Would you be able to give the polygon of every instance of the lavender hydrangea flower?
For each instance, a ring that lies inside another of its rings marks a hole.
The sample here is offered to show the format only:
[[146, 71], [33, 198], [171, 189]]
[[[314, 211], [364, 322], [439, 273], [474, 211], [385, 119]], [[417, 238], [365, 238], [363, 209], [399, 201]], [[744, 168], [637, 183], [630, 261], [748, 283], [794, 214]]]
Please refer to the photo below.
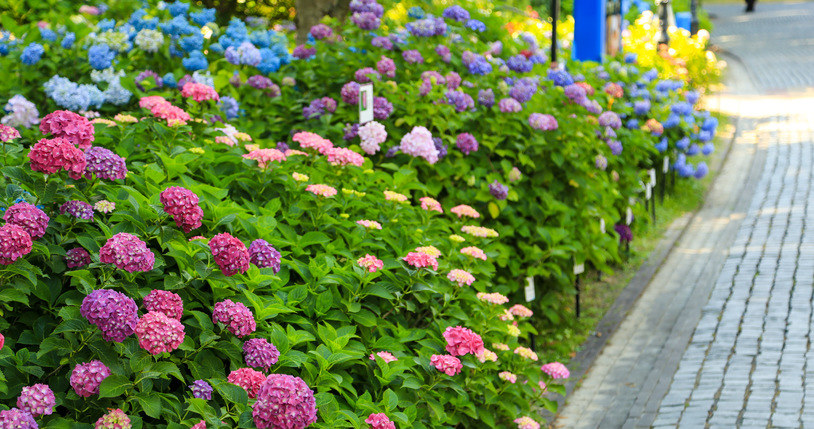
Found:
[[194, 398], [199, 398], [207, 400], [212, 400], [213, 387], [207, 382], [199, 379], [193, 382], [189, 387], [192, 392]]
[[599, 116], [598, 121], [599, 125], [603, 127], [609, 127], [615, 130], [621, 128], [621, 120], [619, 116], [614, 112], [610, 111], [606, 111]]
[[466, 155], [467, 155], [478, 150], [479, 146], [478, 142], [472, 134], [468, 133], [462, 133], [457, 136], [456, 141], [456, 146]]
[[532, 70], [534, 64], [523, 55], [518, 54], [510, 57], [506, 63], [507, 67], [511, 70], [518, 73], [526, 73]]
[[60, 213], [63, 214], [67, 213], [72, 216], [78, 219], [89, 220], [93, 219], [94, 212], [93, 210], [93, 206], [87, 203], [82, 201], [73, 200], [65, 203], [60, 206]]
[[504, 185], [500, 183], [496, 180], [489, 185], [490, 194], [499, 200], [505, 200], [508, 195], [508, 186]]
[[607, 143], [608, 147], [611, 149], [611, 153], [616, 156], [620, 155], [623, 151], [623, 147], [621, 142], [617, 140], [609, 140]]
[[262, 239], [255, 239], [248, 248], [251, 263], [261, 268], [271, 267], [274, 273], [279, 273], [281, 261], [281, 253], [266, 241]]
[[447, 103], [451, 105], [455, 106], [456, 111], [460, 113], [474, 108], [474, 101], [470, 95], [465, 93], [461, 91], [447, 91], [445, 95], [446, 95]]
[[451, 19], [460, 22], [464, 22], [470, 19], [470, 15], [468, 11], [457, 5], [452, 6], [448, 7], [443, 11], [442, 16], [445, 18]]
[[522, 105], [518, 101], [513, 98], [502, 98], [498, 104], [499, 108], [502, 113], [509, 113], [518, 112], [522, 110]]

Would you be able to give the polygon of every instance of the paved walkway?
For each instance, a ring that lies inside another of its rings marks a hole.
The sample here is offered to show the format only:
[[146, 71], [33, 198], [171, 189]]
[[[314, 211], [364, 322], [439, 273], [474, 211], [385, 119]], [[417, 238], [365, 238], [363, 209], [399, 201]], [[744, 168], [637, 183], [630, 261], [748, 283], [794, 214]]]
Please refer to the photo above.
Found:
[[800, 91], [814, 84], [814, 4], [759, 4], [756, 15], [741, 15], [742, 5], [706, 7], [717, 16], [713, 41], [744, 61], [730, 60], [729, 90], [709, 101], [738, 118], [738, 130], [726, 162], [702, 209], [692, 218], [664, 264], [601, 352], [554, 425], [562, 428], [733, 427], [814, 427], [814, 349], [810, 349], [814, 279], [814, 231], [806, 231], [806, 224], [814, 225], [814, 188], [811, 184], [814, 155], [814, 97]]

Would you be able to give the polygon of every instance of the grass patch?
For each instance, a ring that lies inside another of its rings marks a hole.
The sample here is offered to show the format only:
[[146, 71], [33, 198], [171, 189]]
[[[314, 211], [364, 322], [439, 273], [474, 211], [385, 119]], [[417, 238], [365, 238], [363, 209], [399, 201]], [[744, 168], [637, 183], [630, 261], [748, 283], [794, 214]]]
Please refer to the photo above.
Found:
[[[613, 275], [607, 275], [596, 272], [586, 272], [581, 281], [581, 316], [577, 320], [574, 313], [574, 295], [562, 296], [562, 304], [570, 308], [571, 318], [558, 326], [540, 331], [538, 348], [547, 361], [559, 360], [567, 365], [570, 360], [589, 336], [594, 335], [595, 328], [611, 306], [664, 236], [670, 224], [683, 215], [697, 210], [702, 206], [706, 193], [718, 172], [714, 170], [725, 153], [726, 145], [731, 138], [734, 128], [730, 123], [730, 117], [718, 114], [714, 114], [719, 120], [719, 133], [715, 140], [716, 150], [707, 162], [710, 167], [710, 173], [702, 180], [679, 180], [673, 190], [665, 196], [663, 203], [658, 203], [656, 209], [656, 222], [640, 223], [634, 227], [634, 238], [630, 248], [630, 253], [624, 262], [616, 266]], [[654, 195], [658, 198], [658, 189]]]

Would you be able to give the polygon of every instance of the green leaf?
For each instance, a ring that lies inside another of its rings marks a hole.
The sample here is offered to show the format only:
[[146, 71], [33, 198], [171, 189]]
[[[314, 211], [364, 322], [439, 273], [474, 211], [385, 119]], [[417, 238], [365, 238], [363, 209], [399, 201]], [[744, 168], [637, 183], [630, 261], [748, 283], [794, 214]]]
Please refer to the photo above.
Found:
[[159, 418], [161, 414], [162, 409], [161, 400], [156, 394], [151, 392], [152, 393], [142, 394], [136, 397], [137, 400], [146, 414], [151, 417], [155, 418]]
[[133, 386], [133, 384], [129, 379], [117, 374], [112, 374], [103, 380], [100, 385], [99, 398], [116, 397], [122, 395], [127, 389]]

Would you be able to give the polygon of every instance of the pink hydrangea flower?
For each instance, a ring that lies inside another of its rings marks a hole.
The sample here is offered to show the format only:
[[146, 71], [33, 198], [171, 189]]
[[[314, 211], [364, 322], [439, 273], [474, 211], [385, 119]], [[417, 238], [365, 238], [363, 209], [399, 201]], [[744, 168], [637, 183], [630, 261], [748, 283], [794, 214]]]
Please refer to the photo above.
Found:
[[395, 61], [385, 56], [381, 56], [379, 61], [377, 62], [376, 67], [377, 71], [382, 74], [390, 78], [394, 78], [396, 74], [396, 66]]
[[520, 346], [518, 346], [514, 351], [514, 353], [520, 356], [533, 361], [537, 361], [538, 360], [538, 356], [535, 352], [528, 348]]
[[398, 360], [394, 355], [389, 352], [385, 351], [381, 351], [376, 353], [371, 353], [369, 357], [371, 361], [372, 360], [376, 360], [375, 359], [376, 356], [380, 357], [386, 363], [388, 363], [393, 362]]
[[160, 195], [160, 201], [164, 207], [164, 211], [172, 216], [178, 226], [186, 233], [198, 228], [202, 225], [203, 211], [199, 204], [199, 198], [195, 193], [182, 187], [173, 186], [165, 189]]
[[334, 146], [332, 142], [314, 133], [308, 132], [298, 132], [292, 137], [293, 141], [298, 142], [302, 148], [308, 148], [313, 149], [322, 154], [326, 154], [327, 150], [333, 148]]
[[540, 427], [539, 423], [527, 416], [523, 416], [514, 420], [514, 422], [518, 425], [518, 429], [539, 429]]
[[383, 193], [385, 197], [385, 200], [390, 201], [394, 201], [400, 203], [405, 203], [408, 201], [408, 197], [406, 195], [399, 193], [387, 190], [386, 189]]
[[473, 246], [469, 246], [461, 249], [460, 253], [467, 255], [476, 259], [480, 259], [486, 262], [487, 258], [485, 253], [480, 248]]
[[432, 355], [430, 361], [432, 365], [436, 367], [437, 370], [442, 372], [450, 376], [453, 376], [457, 374], [462, 370], [463, 366], [460, 360], [456, 357], [449, 355]]
[[281, 253], [269, 243], [262, 239], [255, 239], [250, 245], [248, 249], [250, 257], [250, 262], [260, 268], [271, 268], [275, 274], [279, 272], [281, 267]]
[[359, 127], [358, 134], [361, 140], [360, 146], [364, 152], [371, 155], [377, 153], [380, 149], [380, 144], [386, 141], [387, 135], [388, 135], [385, 126], [375, 121], [371, 121]]
[[481, 352], [475, 354], [476, 358], [482, 363], [489, 361], [493, 362], [497, 361], [498, 358], [496, 354], [490, 350], [484, 348]]
[[500, 379], [506, 381], [507, 381], [513, 384], [517, 382], [517, 376], [514, 374], [508, 371], [503, 371], [498, 374]]
[[372, 413], [364, 422], [370, 425], [370, 429], [396, 429], [395, 424], [383, 413]]
[[99, 360], [93, 360], [89, 362], [76, 365], [73, 370], [70, 377], [70, 385], [79, 396], [84, 397], [89, 397], [99, 393], [99, 386], [103, 380], [107, 378], [111, 374], [110, 369]]
[[301, 378], [283, 374], [270, 374], [261, 386], [257, 394], [257, 400], [253, 406], [253, 416], [254, 422], [258, 429], [275, 429], [279, 428], [302, 429], [318, 421], [316, 403], [313, 392]]
[[663, 125], [653, 118], [649, 118], [646, 122], [641, 128], [650, 132], [656, 136], [661, 136], [664, 131]]
[[465, 284], [468, 286], [472, 284], [475, 280], [473, 275], [467, 271], [459, 269], [453, 269], [448, 273], [447, 278], [451, 281], [455, 282], [460, 288]]
[[277, 362], [280, 354], [278, 350], [273, 344], [262, 338], [254, 338], [245, 341], [243, 347], [244, 358], [247, 365], [256, 368], [263, 368], [266, 370]]
[[408, 133], [403, 137], [400, 143], [400, 150], [405, 153], [414, 157], [422, 157], [431, 164], [435, 164], [438, 160], [439, 154], [432, 139], [432, 135], [428, 129], [422, 126], [416, 126]]
[[132, 427], [131, 421], [127, 415], [120, 409], [113, 409], [98, 419], [95, 424], [95, 429], [131, 429]]
[[306, 191], [311, 192], [316, 195], [324, 197], [332, 197], [337, 194], [337, 190], [331, 186], [320, 184], [311, 184], [306, 187]]
[[416, 268], [422, 268], [431, 267], [437, 271], [438, 267], [438, 263], [436, 258], [432, 256], [425, 253], [417, 252], [410, 252], [402, 259], [410, 265]]
[[226, 276], [232, 276], [238, 273], [244, 273], [248, 270], [250, 262], [250, 255], [245, 245], [238, 239], [227, 233], [223, 233], [215, 235], [208, 243], [216, 263]]
[[19, 131], [12, 127], [0, 123], [0, 142], [5, 143], [20, 137]]
[[56, 403], [55, 395], [51, 389], [46, 384], [33, 384], [35, 385], [23, 387], [20, 396], [18, 397], [16, 405], [20, 410], [25, 411], [36, 417], [52, 414]]
[[189, 428], [191, 429], [207, 429], [206, 423], [204, 420], [200, 420], [199, 422], [194, 425]]
[[510, 350], [509, 346], [503, 343], [494, 343], [492, 344], [494, 348], [502, 351], [506, 351]]
[[326, 150], [324, 153], [327, 157], [329, 161], [332, 165], [339, 166], [355, 165], [353, 166], [361, 167], [364, 163], [365, 158], [361, 155], [349, 149], [345, 148], [334, 147]]
[[570, 371], [562, 363], [558, 362], [553, 362], [543, 365], [541, 368], [542, 371], [550, 376], [554, 379], [567, 379], [570, 375]]
[[80, 314], [87, 319], [89, 323], [96, 325], [102, 332], [103, 339], [107, 341], [121, 342], [135, 332], [138, 321], [137, 308], [135, 301], [122, 293], [108, 289], [101, 289], [92, 292], [84, 298], [80, 307]]
[[208, 100], [219, 100], [220, 98], [215, 89], [204, 84], [192, 82], [187, 82], [183, 87], [181, 91], [182, 95], [187, 98], [192, 98], [198, 103]]
[[618, 84], [613, 82], [608, 82], [603, 89], [605, 93], [615, 98], [620, 98], [624, 96], [624, 91], [622, 87]]
[[479, 300], [491, 303], [491, 304], [500, 305], [507, 303], [510, 300], [505, 296], [499, 293], [488, 293], [480, 292], [476, 295]]
[[470, 353], [474, 355], [480, 352], [485, 348], [481, 337], [469, 329], [461, 326], [452, 327], [450, 326], [445, 331], [443, 335], [447, 343], [446, 348], [447, 352], [454, 356], [462, 356]]
[[461, 228], [462, 232], [478, 237], [485, 238], [494, 238], [499, 236], [498, 232], [493, 229], [489, 228], [471, 225], [466, 225]]
[[83, 248], [79, 247], [71, 249], [66, 252], [65, 261], [68, 268], [77, 268], [85, 266], [91, 263], [91, 255]]
[[46, 136], [50, 135], [54, 138], [63, 138], [82, 150], [89, 148], [94, 140], [95, 129], [88, 119], [73, 112], [63, 110], [59, 110], [48, 114], [41, 120], [39, 129]]
[[378, 270], [383, 268], [383, 261], [370, 254], [367, 254], [363, 257], [358, 259], [357, 262], [361, 267], [368, 269], [369, 272], [372, 273], [376, 272]]
[[261, 385], [265, 382], [266, 377], [262, 372], [249, 368], [241, 368], [231, 372], [227, 378], [228, 382], [242, 387], [248, 393], [248, 397], [252, 399], [256, 398]]
[[543, 131], [547, 131], [556, 130], [558, 126], [557, 120], [551, 115], [547, 114], [533, 113], [529, 116], [529, 123], [532, 128]]
[[9, 224], [15, 225], [20, 227], [27, 232], [32, 239], [36, 239], [40, 238], [44, 235], [50, 219], [44, 212], [32, 204], [25, 202], [19, 202], [8, 208], [2, 218]]
[[427, 246], [418, 247], [414, 250], [417, 252], [426, 254], [435, 258], [437, 258], [441, 256], [441, 252], [434, 246], [431, 245]]
[[156, 311], [151, 311], [139, 319], [135, 331], [140, 347], [151, 354], [156, 355], [165, 352], [171, 352], [179, 347], [185, 337], [184, 327], [182, 323], [175, 319], [167, 317], [164, 313]]
[[29, 429], [37, 429], [39, 428], [33, 416], [29, 412], [21, 410], [17, 408], [10, 408], [12, 409], [0, 411], [0, 428]]
[[84, 173], [87, 164], [84, 153], [75, 146], [69, 141], [60, 137], [50, 139], [42, 139], [32, 146], [28, 155], [32, 170], [41, 172], [47, 174], [54, 174], [61, 170], [65, 170], [72, 179], [77, 180], [81, 178]]
[[253, 313], [242, 303], [232, 301], [227, 299], [214, 305], [212, 323], [222, 323], [226, 325], [229, 332], [241, 338], [252, 333], [256, 330], [256, 324]]
[[356, 221], [356, 223], [366, 228], [371, 229], [381, 230], [382, 228], [381, 224], [379, 222], [370, 220], [358, 220], [360, 221]]
[[526, 318], [533, 316], [533, 311], [520, 304], [517, 304], [509, 308], [509, 312], [515, 316]]
[[183, 314], [183, 299], [177, 294], [169, 291], [159, 290], [153, 290], [143, 299], [144, 307], [150, 312], [159, 312], [164, 314], [168, 317], [176, 320], [180, 320]]
[[145, 243], [132, 234], [126, 233], [119, 233], [110, 238], [100, 250], [100, 261], [103, 263], [109, 263], [113, 264], [118, 268], [123, 269], [129, 272], [146, 271], [152, 270], [155, 262], [155, 256], [147, 247]]
[[258, 149], [243, 155], [243, 158], [248, 159], [257, 160], [259, 168], [264, 169], [272, 162], [279, 162], [286, 161], [287, 157], [284, 153], [276, 149]]
[[182, 109], [167, 102], [161, 103], [155, 105], [150, 109], [153, 116], [166, 120], [169, 125], [183, 125], [190, 121], [191, 119], [190, 115]]
[[170, 103], [166, 99], [160, 96], [146, 96], [139, 99], [139, 107], [147, 109], [151, 109], [156, 106], [161, 104]]
[[464, 216], [474, 218], [479, 218], [480, 214], [476, 210], [471, 207], [467, 205], [461, 205], [453, 207], [450, 211], [455, 214], [460, 218]]
[[0, 351], [4, 347], [5, 339], [4, 335], [1, 333], [0, 334]]
[[440, 203], [436, 200], [430, 197], [423, 197], [419, 199], [422, 209], [428, 211], [435, 211], [443, 214], [443, 209]]
[[32, 249], [33, 243], [29, 234], [22, 228], [16, 225], [7, 223], [7, 224], [0, 226], [0, 265], [9, 265], [21, 257], [30, 253]]

